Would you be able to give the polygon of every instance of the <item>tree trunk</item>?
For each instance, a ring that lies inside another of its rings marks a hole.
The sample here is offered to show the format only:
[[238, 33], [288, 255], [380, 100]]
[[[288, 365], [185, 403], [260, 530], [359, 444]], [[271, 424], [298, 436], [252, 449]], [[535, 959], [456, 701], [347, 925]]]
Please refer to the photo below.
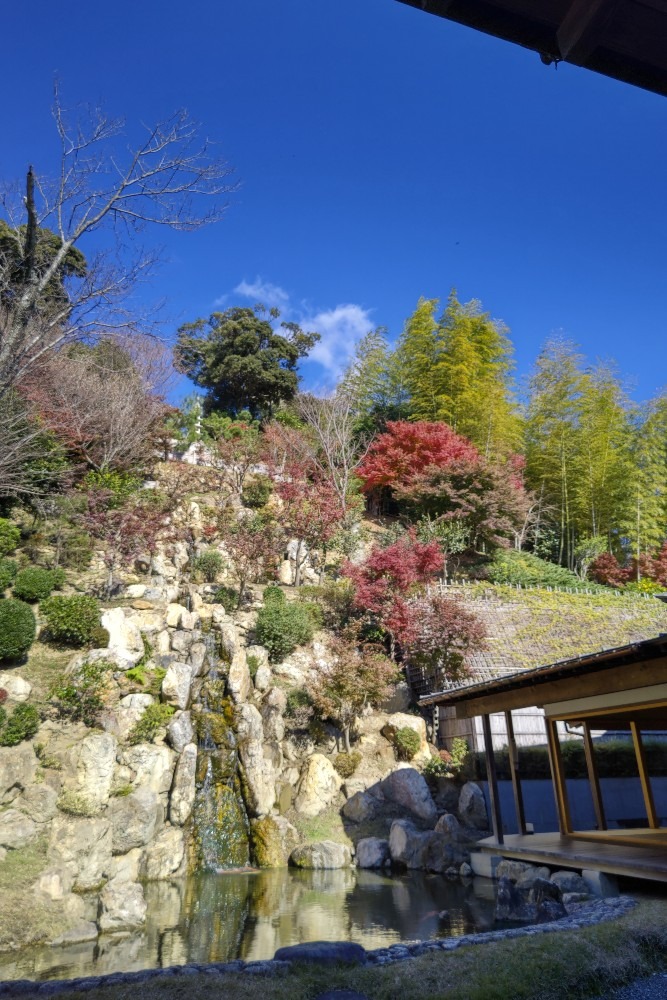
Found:
[[343, 729], [343, 732], [345, 744], [345, 749], [347, 754], [351, 754], [350, 737], [350, 727], [346, 725]]

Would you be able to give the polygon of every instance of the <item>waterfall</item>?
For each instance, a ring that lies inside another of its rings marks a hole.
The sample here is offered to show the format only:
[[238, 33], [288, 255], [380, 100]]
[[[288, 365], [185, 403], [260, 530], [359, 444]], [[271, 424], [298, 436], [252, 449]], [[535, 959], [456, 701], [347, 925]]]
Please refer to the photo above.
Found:
[[201, 708], [195, 713], [198, 744], [196, 791], [192, 817], [190, 863], [191, 871], [216, 871], [248, 867], [250, 860], [249, 837], [249, 824], [242, 797], [236, 738], [232, 725], [233, 715], [231, 703], [225, 696], [225, 681], [221, 674], [215, 636], [209, 633], [205, 637], [209, 669], [200, 694]]

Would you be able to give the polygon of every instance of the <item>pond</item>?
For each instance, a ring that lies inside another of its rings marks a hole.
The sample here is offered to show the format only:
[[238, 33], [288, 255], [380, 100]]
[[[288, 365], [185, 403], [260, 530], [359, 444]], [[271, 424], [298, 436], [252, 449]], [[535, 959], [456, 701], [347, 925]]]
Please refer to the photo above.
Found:
[[[402, 941], [457, 936], [494, 927], [494, 884], [481, 878], [465, 883], [448, 881], [440, 875], [420, 874], [396, 875], [353, 869], [329, 871], [282, 870], [215, 874], [207, 873], [172, 882], [149, 883], [145, 887], [148, 910], [145, 929], [125, 936], [104, 936], [95, 941], [64, 947], [41, 947], [0, 955], [0, 979], [57, 979], [194, 963], [218, 962], [241, 958], [249, 961], [272, 958], [278, 947], [313, 940], [350, 940], [371, 949]], [[87, 901], [90, 911], [86, 919], [96, 919], [97, 897], [91, 896]]]

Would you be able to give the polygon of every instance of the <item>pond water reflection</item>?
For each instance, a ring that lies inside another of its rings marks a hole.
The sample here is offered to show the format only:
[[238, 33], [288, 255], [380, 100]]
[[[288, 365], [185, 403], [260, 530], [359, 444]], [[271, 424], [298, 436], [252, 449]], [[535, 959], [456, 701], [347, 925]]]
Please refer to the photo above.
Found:
[[[417, 873], [400, 875], [351, 869], [331, 871], [282, 870], [220, 874], [208, 873], [173, 882], [152, 883], [145, 886], [148, 911], [145, 930], [125, 936], [106, 936], [85, 944], [63, 947], [43, 947], [0, 956], [0, 979], [26, 978], [35, 979], [65, 978], [183, 964], [226, 961], [236, 958], [254, 960], [271, 958], [278, 947], [311, 940], [351, 940], [371, 949], [402, 941], [460, 935], [493, 927], [493, 884], [484, 879], [464, 883], [447, 881], [442, 876]], [[95, 917], [97, 897], [88, 898], [89, 920]]]

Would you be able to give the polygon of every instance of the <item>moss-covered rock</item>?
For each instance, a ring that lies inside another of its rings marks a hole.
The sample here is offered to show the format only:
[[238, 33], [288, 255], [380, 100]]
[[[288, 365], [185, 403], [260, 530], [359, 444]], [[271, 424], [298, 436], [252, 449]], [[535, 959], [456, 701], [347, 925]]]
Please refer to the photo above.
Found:
[[288, 866], [289, 856], [299, 843], [299, 835], [294, 826], [281, 816], [266, 816], [251, 822], [251, 840], [254, 859], [258, 866], [264, 868], [276, 868]]

